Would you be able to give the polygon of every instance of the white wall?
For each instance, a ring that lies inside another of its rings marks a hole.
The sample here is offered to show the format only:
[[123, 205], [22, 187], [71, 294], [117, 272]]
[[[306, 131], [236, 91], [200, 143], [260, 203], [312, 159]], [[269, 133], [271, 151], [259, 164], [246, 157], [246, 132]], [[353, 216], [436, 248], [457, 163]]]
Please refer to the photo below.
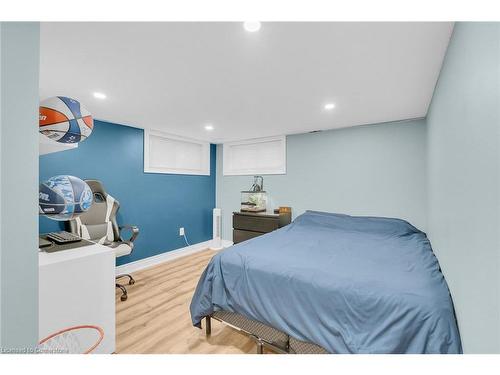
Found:
[[4, 350], [23, 350], [35, 347], [38, 337], [38, 209], [38, 109], [39, 23], [8, 23], [2, 22], [0, 28], [0, 173], [0, 348]]
[[[350, 214], [395, 217], [406, 219], [422, 230], [426, 230], [426, 183], [426, 150], [425, 146], [426, 128], [423, 119], [404, 122], [382, 124], [335, 130], [309, 134], [293, 135], [287, 137], [287, 175], [274, 175], [264, 176], [264, 188], [268, 192], [272, 207], [283, 205], [292, 207], [294, 218], [308, 209]], [[224, 239], [232, 239], [232, 211], [239, 211], [240, 191], [250, 189], [253, 180], [252, 176], [222, 176], [222, 145], [217, 145], [217, 206], [223, 209], [222, 235]]]
[[452, 293], [465, 353], [500, 353], [500, 144], [500, 23], [456, 23], [449, 47], [427, 119], [428, 131], [428, 233]]

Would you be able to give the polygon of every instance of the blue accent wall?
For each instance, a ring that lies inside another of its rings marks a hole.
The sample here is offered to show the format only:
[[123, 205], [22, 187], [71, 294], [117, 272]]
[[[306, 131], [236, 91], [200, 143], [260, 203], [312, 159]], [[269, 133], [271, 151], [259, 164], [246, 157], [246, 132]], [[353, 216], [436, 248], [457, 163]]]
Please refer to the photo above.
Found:
[[[98, 179], [103, 183], [108, 193], [118, 200], [121, 206], [118, 215], [118, 224], [133, 224], [139, 226], [140, 232], [132, 254], [118, 259], [116, 264], [123, 264], [186, 246], [183, 238], [179, 236], [179, 227], [184, 227], [188, 240], [192, 244], [208, 240], [212, 238], [212, 210], [215, 206], [215, 184], [216, 150], [215, 145], [211, 145], [210, 176], [143, 173], [143, 130], [101, 121], [95, 121], [92, 135], [85, 141], [79, 144], [78, 148], [41, 156], [39, 165], [41, 182], [54, 175], [64, 174], [73, 175], [83, 179]], [[63, 229], [63, 224], [40, 216], [39, 224], [40, 234]]]

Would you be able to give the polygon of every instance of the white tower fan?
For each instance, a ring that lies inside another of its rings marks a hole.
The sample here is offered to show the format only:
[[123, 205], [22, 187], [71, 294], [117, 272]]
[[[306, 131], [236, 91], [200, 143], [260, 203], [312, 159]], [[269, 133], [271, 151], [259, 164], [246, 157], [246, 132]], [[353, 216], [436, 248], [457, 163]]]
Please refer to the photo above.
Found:
[[212, 244], [210, 247], [211, 250], [222, 250], [223, 248], [222, 244], [221, 231], [221, 209], [219, 208], [214, 208], [213, 211], [213, 237]]

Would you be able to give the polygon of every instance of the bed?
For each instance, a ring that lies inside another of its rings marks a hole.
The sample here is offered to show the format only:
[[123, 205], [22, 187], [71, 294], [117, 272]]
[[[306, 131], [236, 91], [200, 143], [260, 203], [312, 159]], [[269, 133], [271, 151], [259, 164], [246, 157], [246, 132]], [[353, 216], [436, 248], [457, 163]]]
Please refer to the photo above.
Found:
[[[216, 318], [228, 313], [285, 334], [282, 352], [290, 352], [290, 343], [295, 341], [316, 346], [330, 353], [463, 353], [449, 289], [426, 235], [404, 220], [387, 218], [361, 217], [311, 211], [307, 211], [289, 225], [276, 231], [244, 242], [222, 251], [213, 257], [203, 273], [193, 296], [190, 308], [193, 325], [200, 328], [203, 318]], [[267, 341], [248, 331], [261, 344]]]

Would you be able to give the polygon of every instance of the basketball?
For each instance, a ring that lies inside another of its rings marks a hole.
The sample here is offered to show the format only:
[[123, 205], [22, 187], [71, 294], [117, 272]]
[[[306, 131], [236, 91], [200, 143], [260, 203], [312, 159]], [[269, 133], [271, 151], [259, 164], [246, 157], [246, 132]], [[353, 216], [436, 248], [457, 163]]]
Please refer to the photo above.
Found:
[[39, 213], [53, 220], [63, 221], [73, 219], [89, 209], [93, 200], [93, 195], [91, 190], [87, 183], [77, 177], [64, 175], [55, 176], [40, 184], [39, 189]]
[[71, 98], [60, 96], [46, 99], [40, 103], [39, 114], [39, 131], [43, 134], [51, 139], [61, 143], [77, 143], [85, 140], [92, 133], [93, 125], [93, 120], [92, 116], [78, 101]]

